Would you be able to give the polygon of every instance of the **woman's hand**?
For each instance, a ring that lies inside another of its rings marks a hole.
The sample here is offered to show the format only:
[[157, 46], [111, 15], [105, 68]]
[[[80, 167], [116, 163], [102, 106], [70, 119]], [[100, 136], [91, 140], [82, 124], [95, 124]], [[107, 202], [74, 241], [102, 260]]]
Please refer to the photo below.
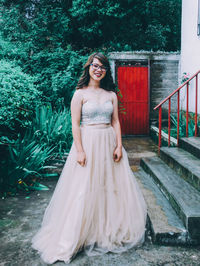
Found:
[[113, 158], [115, 162], [119, 162], [121, 160], [122, 156], [122, 148], [121, 147], [117, 147], [114, 151], [113, 154]]
[[78, 152], [77, 155], [77, 161], [81, 166], [85, 166], [86, 164], [86, 155], [84, 151], [80, 151], [82, 152]]

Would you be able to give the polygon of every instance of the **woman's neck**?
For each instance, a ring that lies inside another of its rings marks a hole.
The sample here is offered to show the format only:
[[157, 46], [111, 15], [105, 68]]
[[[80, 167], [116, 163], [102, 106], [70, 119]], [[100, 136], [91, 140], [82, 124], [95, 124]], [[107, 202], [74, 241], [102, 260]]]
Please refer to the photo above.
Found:
[[100, 88], [100, 81], [96, 81], [92, 79], [91, 78], [88, 84], [88, 88], [89, 87], [92, 89], [96, 89]]

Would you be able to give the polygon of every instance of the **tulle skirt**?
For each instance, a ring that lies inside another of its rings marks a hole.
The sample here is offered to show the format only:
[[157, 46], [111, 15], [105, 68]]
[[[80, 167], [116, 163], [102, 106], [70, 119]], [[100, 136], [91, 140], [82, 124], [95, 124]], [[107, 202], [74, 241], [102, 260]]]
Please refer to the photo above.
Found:
[[140, 244], [144, 241], [145, 228], [147, 211], [145, 201], [134, 176], [130, 168], [126, 151], [122, 147], [122, 159], [118, 162], [114, 162], [113, 157], [113, 152], [116, 146], [116, 133], [111, 125], [103, 125], [87, 126], [81, 127], [81, 133], [82, 143], [86, 156], [86, 165], [83, 167], [78, 164], [76, 160], [76, 149], [73, 143], [68, 157], [65, 164], [50, 201], [45, 211], [40, 229], [32, 239], [32, 248], [38, 250], [44, 262], [51, 264], [58, 260], [68, 263], [74, 258], [78, 251], [84, 250], [88, 256], [98, 255], [110, 252], [108, 251], [119, 253], [123, 252], [130, 248]]

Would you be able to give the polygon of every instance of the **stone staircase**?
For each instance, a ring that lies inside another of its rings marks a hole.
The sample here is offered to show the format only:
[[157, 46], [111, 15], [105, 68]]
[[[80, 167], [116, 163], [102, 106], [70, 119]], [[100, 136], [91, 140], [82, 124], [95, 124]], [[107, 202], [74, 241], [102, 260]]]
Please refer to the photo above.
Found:
[[141, 159], [140, 163], [142, 170], [138, 173], [139, 177], [138, 178], [148, 206], [148, 211], [153, 239], [154, 243], [177, 245], [175, 244], [190, 245], [195, 245], [200, 244], [200, 138], [196, 137], [192, 137], [188, 138], [181, 138], [179, 148], [175, 147], [162, 147], [160, 150], [160, 156], [154, 156]]

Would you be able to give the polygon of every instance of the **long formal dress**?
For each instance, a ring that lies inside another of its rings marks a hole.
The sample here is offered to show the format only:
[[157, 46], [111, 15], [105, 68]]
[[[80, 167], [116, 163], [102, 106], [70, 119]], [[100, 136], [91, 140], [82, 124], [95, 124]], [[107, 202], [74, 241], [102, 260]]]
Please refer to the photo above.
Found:
[[113, 161], [113, 152], [116, 146], [116, 135], [114, 130], [110, 123], [113, 110], [112, 101], [108, 100], [102, 104], [98, 104], [92, 101], [85, 102], [82, 107], [81, 139], [84, 150], [86, 154], [86, 165], [83, 167], [76, 162], [76, 147], [73, 143], [67, 159], [50, 201], [45, 211], [40, 229], [32, 239], [32, 247], [37, 250], [45, 262], [51, 264], [58, 260], [68, 263], [74, 258], [78, 251], [84, 250], [88, 256], [99, 255], [109, 252], [115, 252], [120, 253], [143, 242], [144, 238], [147, 211], [145, 202], [136, 180], [130, 168], [126, 151], [122, 147], [122, 159], [118, 162]]

